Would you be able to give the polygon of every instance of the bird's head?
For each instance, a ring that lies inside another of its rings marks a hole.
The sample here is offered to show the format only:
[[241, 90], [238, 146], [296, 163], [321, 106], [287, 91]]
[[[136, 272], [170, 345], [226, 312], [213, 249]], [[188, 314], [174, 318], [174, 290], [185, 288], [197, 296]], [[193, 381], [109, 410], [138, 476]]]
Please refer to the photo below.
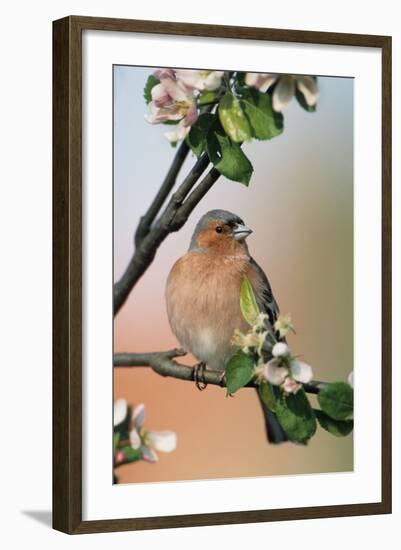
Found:
[[235, 254], [247, 252], [247, 246], [244, 240], [253, 232], [244, 223], [240, 217], [228, 211], [218, 209], [210, 211], [203, 215], [196, 226], [191, 241], [190, 250], [204, 250], [211, 251], [222, 254]]

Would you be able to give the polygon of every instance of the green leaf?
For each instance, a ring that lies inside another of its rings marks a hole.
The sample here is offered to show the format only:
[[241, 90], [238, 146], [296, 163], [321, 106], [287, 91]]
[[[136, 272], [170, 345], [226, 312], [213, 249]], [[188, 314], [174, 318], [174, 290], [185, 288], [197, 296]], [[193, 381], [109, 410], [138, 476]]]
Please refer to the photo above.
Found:
[[279, 135], [283, 132], [283, 115], [273, 110], [270, 94], [262, 93], [254, 89], [247, 89], [244, 93], [241, 103], [243, 110], [248, 118], [251, 128], [253, 137], [262, 140], [270, 139]]
[[259, 386], [259, 393], [261, 398], [263, 402], [267, 407], [269, 409], [274, 412], [276, 411], [276, 399], [272, 385], [268, 382], [262, 382]]
[[201, 155], [205, 149], [206, 145], [206, 137], [211, 127], [216, 120], [216, 116], [214, 114], [206, 113], [200, 115], [195, 123], [193, 124], [187, 137], [187, 143], [198, 158]]
[[347, 435], [352, 432], [353, 428], [353, 420], [337, 420], [333, 419], [324, 412], [315, 408], [314, 412], [321, 427], [333, 435], [337, 437], [343, 437]]
[[140, 460], [142, 458], [142, 454], [140, 450], [134, 449], [130, 446], [126, 446], [121, 449], [125, 456], [124, 463], [128, 463]]
[[353, 390], [351, 386], [344, 382], [335, 382], [326, 385], [318, 394], [318, 400], [322, 410], [335, 420], [344, 420], [350, 417], [353, 413]]
[[241, 287], [240, 296], [240, 306], [242, 314], [245, 319], [250, 326], [254, 324], [259, 313], [259, 308], [257, 304], [254, 292], [251, 284], [247, 276], [244, 275]]
[[150, 75], [147, 80], [144, 89], [144, 93], [143, 91], [144, 98], [147, 104], [152, 100], [151, 93], [152, 88], [156, 85], [160, 83], [160, 82], [154, 75]]
[[226, 365], [225, 374], [227, 386], [227, 394], [230, 395], [247, 384], [252, 379], [254, 372], [254, 360], [251, 355], [246, 354], [242, 351], [237, 351], [229, 360]]
[[218, 111], [220, 121], [225, 131], [232, 141], [238, 143], [251, 139], [251, 129], [248, 121], [241, 107], [240, 101], [230, 93], [226, 93], [220, 101]]
[[314, 413], [303, 388], [301, 388], [294, 394], [286, 395], [283, 391], [276, 403], [276, 407], [275, 412], [279, 422], [290, 439], [297, 442], [305, 444], [314, 434], [316, 430], [316, 419]]
[[207, 135], [206, 144], [206, 149], [210, 159], [217, 170], [223, 175], [229, 179], [235, 181], [248, 185], [253, 171], [252, 165], [238, 144], [231, 141], [219, 125], [214, 125]]
[[115, 432], [113, 436], [113, 443], [114, 449], [117, 449], [119, 444], [120, 438], [120, 434], [119, 432]]
[[297, 89], [296, 90], [296, 98], [301, 107], [307, 111], [308, 112], [315, 112], [316, 110], [316, 105], [312, 106], [310, 106], [307, 104], [303, 94]]
[[221, 93], [217, 90], [204, 90], [199, 96], [198, 101], [198, 105], [201, 106], [206, 103], [208, 103], [216, 101], [220, 94]]

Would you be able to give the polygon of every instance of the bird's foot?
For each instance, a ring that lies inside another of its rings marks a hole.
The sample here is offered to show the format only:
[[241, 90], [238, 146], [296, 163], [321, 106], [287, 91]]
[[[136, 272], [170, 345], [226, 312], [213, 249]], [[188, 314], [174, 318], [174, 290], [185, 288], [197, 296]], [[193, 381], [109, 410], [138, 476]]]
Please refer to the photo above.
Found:
[[202, 391], [207, 387], [207, 383], [205, 382], [204, 375], [206, 369], [206, 365], [203, 361], [193, 366], [193, 376], [195, 383], [195, 384], [198, 389], [198, 390]]

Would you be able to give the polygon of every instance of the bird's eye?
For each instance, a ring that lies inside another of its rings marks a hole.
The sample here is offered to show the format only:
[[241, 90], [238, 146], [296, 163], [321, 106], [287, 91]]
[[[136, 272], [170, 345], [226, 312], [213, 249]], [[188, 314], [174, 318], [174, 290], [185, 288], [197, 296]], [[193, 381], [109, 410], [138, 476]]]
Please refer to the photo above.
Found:
[[216, 227], [216, 232], [218, 233], [222, 233], [223, 231], [223, 227], [219, 226]]

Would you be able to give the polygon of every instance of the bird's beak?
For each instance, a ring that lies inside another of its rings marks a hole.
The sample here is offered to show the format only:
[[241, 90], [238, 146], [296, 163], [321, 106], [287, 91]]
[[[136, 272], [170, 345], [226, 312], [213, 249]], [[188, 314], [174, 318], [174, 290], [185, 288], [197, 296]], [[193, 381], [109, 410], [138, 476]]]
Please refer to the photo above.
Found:
[[235, 240], [241, 240], [247, 238], [252, 232], [253, 231], [246, 226], [242, 224], [237, 224], [234, 229], [233, 232], [233, 236]]

